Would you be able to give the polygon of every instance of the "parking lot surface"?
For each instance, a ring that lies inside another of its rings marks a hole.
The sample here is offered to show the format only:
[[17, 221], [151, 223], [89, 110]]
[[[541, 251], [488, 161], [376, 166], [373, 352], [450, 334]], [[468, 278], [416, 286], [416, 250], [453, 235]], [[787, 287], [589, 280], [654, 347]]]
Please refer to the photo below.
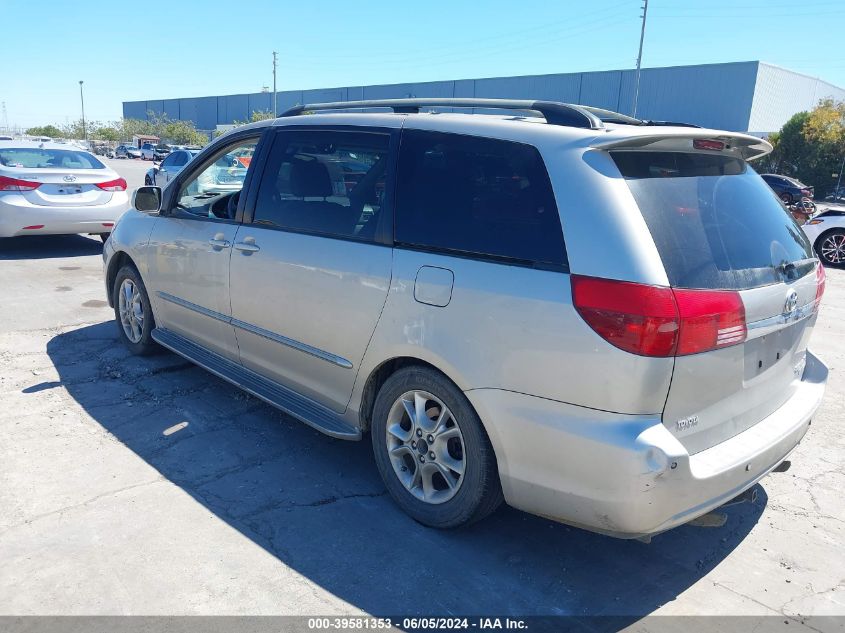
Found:
[[[800, 627], [800, 615], [845, 614], [845, 515], [842, 432], [845, 347], [845, 271], [828, 271], [828, 289], [811, 347], [832, 369], [826, 399], [787, 471], [763, 479], [756, 503], [730, 507], [724, 528], [680, 527], [646, 543], [614, 540], [503, 507], [489, 519], [465, 529], [438, 532], [416, 524], [390, 502], [372, 462], [369, 442], [349, 443], [325, 437], [172, 354], [141, 358], [130, 356], [118, 340], [112, 312], [105, 303], [100, 240], [84, 236], [0, 239], [0, 581], [0, 614], [478, 614], [616, 614], [635, 618], [648, 614], [783, 614]], [[150, 162], [109, 161], [133, 185], [139, 185]]]

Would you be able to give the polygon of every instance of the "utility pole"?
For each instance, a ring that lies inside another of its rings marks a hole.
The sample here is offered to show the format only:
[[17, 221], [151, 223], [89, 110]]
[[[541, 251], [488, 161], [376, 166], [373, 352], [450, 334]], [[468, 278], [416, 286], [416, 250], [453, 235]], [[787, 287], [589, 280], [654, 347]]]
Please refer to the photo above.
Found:
[[273, 116], [274, 118], [278, 116], [277, 107], [277, 90], [276, 79], [277, 61], [277, 57], [278, 53], [275, 51], [273, 51]]
[[88, 139], [87, 132], [85, 120], [84, 105], [83, 86], [83, 82], [81, 79], [79, 82], [80, 90], [80, 94], [82, 114], [82, 120], [83, 136], [86, 143]]
[[641, 17], [642, 21], [641, 32], [636, 68], [635, 88], [634, 92], [633, 103], [632, 116], [636, 118], [637, 114], [638, 97], [640, 82], [640, 74], [642, 55], [643, 46], [646, 24], [648, 0], [643, 0], [643, 5], [641, 8], [643, 12]]
[[837, 202], [838, 197], [842, 196], [841, 184], [842, 182], [842, 173], [845, 168], [845, 155], [843, 155], [843, 161], [839, 171], [837, 179], [837, 183], [834, 195], [834, 202]]

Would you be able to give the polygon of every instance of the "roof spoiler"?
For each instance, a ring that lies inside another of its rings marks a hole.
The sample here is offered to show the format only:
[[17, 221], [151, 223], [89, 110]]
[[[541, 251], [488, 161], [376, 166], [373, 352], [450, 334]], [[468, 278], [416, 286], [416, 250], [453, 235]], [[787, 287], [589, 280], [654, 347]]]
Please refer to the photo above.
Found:
[[688, 128], [682, 131], [646, 133], [614, 138], [598, 137], [591, 146], [597, 149], [606, 150], [631, 149], [629, 150], [675, 151], [692, 150], [692, 145], [689, 141], [697, 139], [721, 141], [725, 143], [725, 151], [740, 155], [745, 160], [753, 160], [770, 153], [773, 149], [772, 145], [763, 139], [746, 134], [703, 129]]

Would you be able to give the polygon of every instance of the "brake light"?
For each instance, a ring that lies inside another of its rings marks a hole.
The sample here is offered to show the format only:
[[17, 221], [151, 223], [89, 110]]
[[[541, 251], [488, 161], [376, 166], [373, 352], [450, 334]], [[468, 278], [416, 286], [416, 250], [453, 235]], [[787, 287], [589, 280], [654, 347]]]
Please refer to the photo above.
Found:
[[819, 262], [816, 271], [816, 280], [817, 286], [814, 306], [814, 310], [818, 310], [825, 291], [826, 281], [826, 272], [821, 262]]
[[744, 305], [738, 292], [725, 291], [673, 289], [673, 293], [678, 306], [680, 317], [680, 334], [676, 355], [689, 355], [742, 343], [746, 338], [747, 334]]
[[747, 335], [744, 306], [739, 293], [731, 291], [691, 290], [679, 289], [572, 275], [571, 279], [574, 306], [584, 320], [603, 338], [618, 348], [639, 355], [658, 357], [693, 354], [742, 343]]
[[812, 197], [812, 192], [808, 189], [801, 189], [801, 193], [803, 197]]
[[618, 348], [638, 355], [663, 357], [672, 356], [677, 346], [678, 328], [678, 314], [676, 305], [670, 288], [572, 275], [571, 279], [574, 305], [583, 319], [603, 338]]
[[693, 139], [693, 149], [706, 150], [721, 151], [725, 149], [726, 144], [722, 141], [707, 139]]
[[107, 191], [125, 191], [128, 185], [124, 178], [118, 178], [113, 180], [97, 184], [96, 186], [101, 189]]
[[4, 176], [0, 176], [0, 191], [31, 191], [37, 189], [41, 183], [32, 181], [28, 181]]

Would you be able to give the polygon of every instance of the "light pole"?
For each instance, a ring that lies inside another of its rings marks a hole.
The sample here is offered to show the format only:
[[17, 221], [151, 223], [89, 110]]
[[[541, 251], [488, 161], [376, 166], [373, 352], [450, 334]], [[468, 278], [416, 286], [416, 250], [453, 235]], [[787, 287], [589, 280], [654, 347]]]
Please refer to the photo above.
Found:
[[633, 102], [632, 116], [636, 118], [637, 114], [638, 98], [640, 79], [640, 72], [643, 46], [646, 23], [648, 3], [648, 0], [643, 0], [644, 4], [642, 8], [643, 12], [642, 19], [641, 34], [639, 46], [639, 50], [637, 59], [636, 72], [635, 86]]
[[274, 118], [278, 116], [277, 109], [277, 91], [276, 80], [277, 58], [278, 53], [275, 51], [273, 51], [273, 116]]
[[80, 90], [80, 94], [82, 113], [82, 120], [83, 136], [85, 141], [87, 142], [87, 133], [85, 120], [84, 105], [83, 86], [83, 82], [81, 79], [79, 82]]

